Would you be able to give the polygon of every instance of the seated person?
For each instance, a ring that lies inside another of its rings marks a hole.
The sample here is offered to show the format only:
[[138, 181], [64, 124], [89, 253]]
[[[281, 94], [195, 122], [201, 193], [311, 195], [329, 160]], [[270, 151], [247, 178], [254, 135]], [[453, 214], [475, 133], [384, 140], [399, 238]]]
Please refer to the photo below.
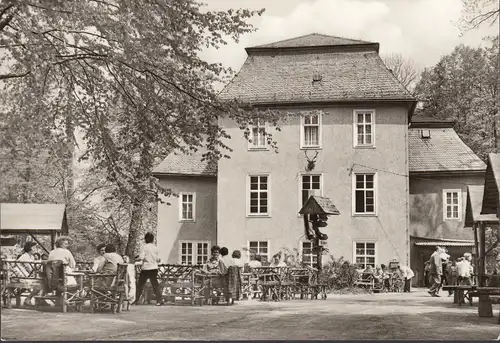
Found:
[[100, 260], [98, 265], [97, 272], [105, 274], [116, 274], [118, 266], [118, 264], [124, 264], [124, 259], [116, 252], [116, 248], [113, 244], [109, 244], [105, 246], [105, 253], [102, 260]]
[[[65, 266], [65, 273], [71, 273], [76, 266], [75, 260], [72, 254], [68, 249], [71, 239], [70, 237], [66, 236], [59, 236], [55, 242], [56, 248], [50, 252], [47, 261], [54, 261], [61, 260]], [[67, 286], [73, 286], [77, 285], [76, 279], [72, 276], [67, 276]]]
[[383, 274], [380, 266], [377, 265], [373, 274], [374, 279], [377, 284], [382, 282], [383, 278]]
[[384, 283], [384, 287], [389, 288], [390, 288], [390, 281], [392, 274], [388, 271], [386, 266], [385, 264], [381, 264], [382, 279]]
[[249, 265], [250, 268], [257, 268], [262, 267], [261, 259], [262, 259], [260, 255], [251, 255], [251, 260], [248, 265]]
[[235, 264], [233, 258], [229, 256], [229, 252], [228, 248], [224, 247], [223, 246], [220, 250], [221, 257], [219, 261], [219, 268], [220, 272], [222, 275], [226, 275], [230, 266], [234, 266]]
[[371, 265], [367, 265], [366, 269], [363, 271], [362, 272], [362, 280], [368, 281], [371, 277], [373, 277], [374, 272], [372, 267]]
[[207, 273], [218, 274], [220, 271], [219, 267], [220, 253], [220, 248], [218, 245], [214, 245], [211, 249], [211, 256], [210, 258], [203, 267], [203, 271]]
[[234, 252], [233, 250], [232, 257], [234, 262], [234, 266], [235, 265], [239, 267], [242, 268], [244, 267], [244, 263], [242, 259], [241, 258], [241, 252], [239, 250], [235, 250]]
[[95, 258], [94, 258], [92, 270], [95, 272], [101, 273], [100, 272], [99, 265], [102, 268], [104, 262], [104, 258], [103, 256], [105, 253], [106, 244], [99, 244], [97, 247], [97, 251], [99, 255]]
[[285, 267], [287, 266], [285, 262], [281, 261], [281, 255], [278, 253], [273, 256], [273, 259], [270, 265], [270, 267]]

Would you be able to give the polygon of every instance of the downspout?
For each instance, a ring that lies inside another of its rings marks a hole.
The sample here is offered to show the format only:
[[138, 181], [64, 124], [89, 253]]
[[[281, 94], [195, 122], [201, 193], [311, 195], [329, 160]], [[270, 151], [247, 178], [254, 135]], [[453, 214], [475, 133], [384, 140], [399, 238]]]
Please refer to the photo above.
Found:
[[407, 175], [406, 180], [406, 187], [405, 196], [406, 204], [405, 208], [406, 214], [406, 259], [406, 266], [410, 267], [410, 238], [409, 240], [410, 232], [410, 228], [409, 205], [409, 196], [410, 198], [409, 189], [409, 183], [410, 179], [409, 172], [409, 141], [408, 143], [409, 138], [408, 136], [410, 121], [416, 106], [416, 103], [414, 103], [409, 112], [409, 114], [405, 119], [405, 175]]

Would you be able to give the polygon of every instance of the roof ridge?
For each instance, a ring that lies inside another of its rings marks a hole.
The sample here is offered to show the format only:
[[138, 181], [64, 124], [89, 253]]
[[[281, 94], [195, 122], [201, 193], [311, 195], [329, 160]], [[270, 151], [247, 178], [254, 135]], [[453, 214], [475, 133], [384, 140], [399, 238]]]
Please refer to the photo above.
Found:
[[355, 42], [359, 44], [377, 44], [374, 42], [372, 42], [364, 40], [349, 38], [344, 37], [325, 34], [321, 33], [314, 32], [312, 33], [306, 34], [285, 39], [258, 45], [250, 47], [248, 48], [262, 48], [269, 47], [269, 45], [281, 44], [311, 36], [319, 36], [327, 38], [332, 38], [346, 40], [351, 42]]

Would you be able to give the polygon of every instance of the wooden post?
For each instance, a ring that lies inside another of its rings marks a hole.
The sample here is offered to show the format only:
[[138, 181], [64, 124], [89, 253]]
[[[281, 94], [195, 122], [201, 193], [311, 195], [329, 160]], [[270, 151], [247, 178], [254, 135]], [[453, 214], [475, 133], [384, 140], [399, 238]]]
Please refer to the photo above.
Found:
[[319, 237], [316, 236], [313, 241], [313, 248], [316, 248], [317, 264], [317, 268], [319, 274], [322, 270], [322, 248], [320, 245], [320, 241]]
[[51, 231], [51, 249], [54, 250], [55, 246], [55, 236], [54, 231]]
[[480, 235], [479, 244], [479, 267], [478, 271], [479, 279], [479, 285], [480, 287], [484, 287], [486, 286], [485, 279], [485, 266], [486, 258], [485, 260], [486, 250], [486, 233], [485, 235], [486, 228], [484, 224], [480, 224], [480, 228], [479, 237]]
[[[478, 226], [480, 231], [481, 229], [481, 223], [479, 222], [475, 222], [473, 223], [474, 235], [474, 240], [476, 255], [475, 253], [476, 257], [474, 260], [475, 265], [474, 267], [476, 272], [479, 273], [480, 267], [480, 257], [479, 259], [480, 254], [478, 234]], [[479, 283], [481, 286], [480, 282], [481, 282], [479, 279]]]

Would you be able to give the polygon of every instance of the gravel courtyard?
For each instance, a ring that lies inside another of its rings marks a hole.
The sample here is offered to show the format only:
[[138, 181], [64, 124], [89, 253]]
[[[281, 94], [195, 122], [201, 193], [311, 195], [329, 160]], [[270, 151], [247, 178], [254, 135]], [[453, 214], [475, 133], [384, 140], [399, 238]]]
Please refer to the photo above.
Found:
[[297, 300], [274, 303], [262, 303], [258, 301], [245, 301], [232, 306], [205, 306], [201, 307], [175, 306], [156, 307], [151, 305], [132, 307], [131, 311], [115, 315], [108, 313], [93, 314], [87, 313], [52, 313], [21, 309], [2, 309], [1, 318], [2, 340], [120, 340], [137, 339], [169, 340], [196, 339], [209, 340], [240, 339], [397, 339], [492, 340], [500, 336], [500, 327], [497, 323], [499, 307], [494, 305], [494, 318], [479, 318], [477, 312], [477, 306], [455, 306], [449, 297], [432, 298], [423, 290], [414, 290], [411, 294], [401, 293], [350, 295], [330, 295], [327, 300]]

